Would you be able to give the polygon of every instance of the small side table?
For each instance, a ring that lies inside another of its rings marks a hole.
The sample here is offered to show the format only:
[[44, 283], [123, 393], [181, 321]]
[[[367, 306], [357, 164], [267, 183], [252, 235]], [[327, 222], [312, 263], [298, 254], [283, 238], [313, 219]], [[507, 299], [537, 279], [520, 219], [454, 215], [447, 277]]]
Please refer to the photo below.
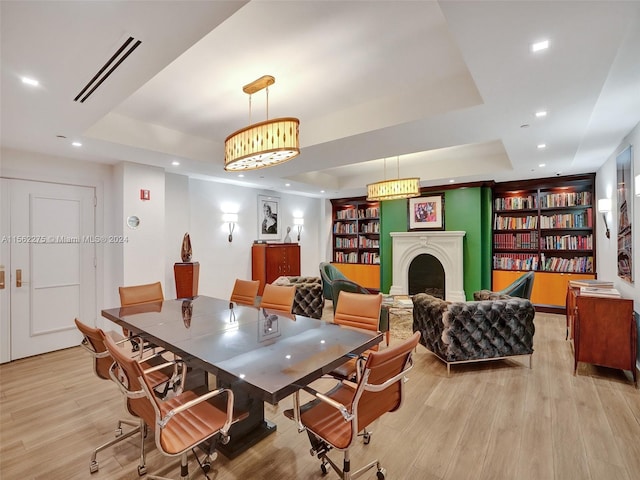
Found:
[[176, 294], [177, 298], [190, 298], [198, 295], [199, 269], [199, 262], [179, 262], [174, 264], [174, 273], [176, 288]]

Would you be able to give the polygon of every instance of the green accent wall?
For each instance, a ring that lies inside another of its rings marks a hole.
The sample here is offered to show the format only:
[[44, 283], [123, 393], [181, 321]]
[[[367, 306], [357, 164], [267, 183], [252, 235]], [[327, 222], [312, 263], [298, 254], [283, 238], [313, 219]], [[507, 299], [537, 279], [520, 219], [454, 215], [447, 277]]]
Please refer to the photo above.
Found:
[[380, 215], [381, 215], [380, 226], [380, 248], [381, 270], [381, 292], [388, 294], [392, 282], [392, 263], [390, 260], [392, 256], [392, 240], [390, 236], [390, 232], [406, 232], [408, 224], [408, 204], [406, 199], [384, 201], [381, 202]]
[[[471, 300], [475, 291], [485, 288], [490, 288], [491, 282], [491, 189], [486, 187], [474, 187], [445, 190], [444, 213], [445, 230], [452, 231], [456, 230], [466, 232], [463, 242], [463, 254], [464, 288], [467, 299]], [[381, 270], [381, 289], [382, 293], [388, 293], [392, 283], [392, 245], [390, 232], [408, 232], [407, 200], [381, 201], [380, 244]]]

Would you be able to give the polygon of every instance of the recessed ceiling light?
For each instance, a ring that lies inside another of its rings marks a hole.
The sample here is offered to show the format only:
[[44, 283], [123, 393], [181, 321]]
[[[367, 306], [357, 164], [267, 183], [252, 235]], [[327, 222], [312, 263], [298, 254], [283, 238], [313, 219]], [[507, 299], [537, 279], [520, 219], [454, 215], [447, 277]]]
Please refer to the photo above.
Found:
[[537, 118], [541, 118], [546, 117], [547, 113], [546, 111], [539, 111], [535, 113], [535, 115]]
[[82, 143], [78, 142], [72, 142], [72, 146], [77, 147], [81, 147], [82, 145]]
[[320, 193], [325, 193], [325, 190], [321, 190]]
[[244, 178], [244, 174], [239, 174], [238, 177], [240, 178]]
[[542, 168], [546, 166], [546, 164], [544, 163], [542, 163], [538, 165], [540, 166], [538, 167]]
[[449, 182], [449, 183], [453, 183], [456, 181], [454, 179], [450, 179]]
[[544, 149], [546, 148], [546, 144], [542, 143], [544, 144], [538, 144], [537, 147], [539, 149]]
[[176, 160], [175, 160], [170, 163], [174, 166], [179, 166], [180, 164], [180, 162]]
[[531, 44], [531, 50], [532, 52], [536, 52], [544, 50], [548, 48], [549, 46], [549, 40], [545, 40]]
[[288, 187], [290, 186], [290, 183], [286, 183], [285, 186]]
[[26, 77], [22, 77], [22, 83], [32, 86], [38, 86], [39, 84], [40, 83], [36, 80], [31, 78]]

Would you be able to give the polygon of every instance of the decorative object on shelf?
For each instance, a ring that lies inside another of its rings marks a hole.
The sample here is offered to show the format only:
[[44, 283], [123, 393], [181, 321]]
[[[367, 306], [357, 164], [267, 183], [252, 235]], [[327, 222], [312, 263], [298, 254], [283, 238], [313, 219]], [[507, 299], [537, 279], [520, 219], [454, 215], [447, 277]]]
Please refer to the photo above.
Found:
[[419, 177], [404, 178], [400, 178], [399, 171], [399, 155], [397, 158], [397, 179], [389, 180], [386, 179], [386, 157], [384, 160], [385, 180], [367, 185], [367, 201], [378, 201], [416, 197], [420, 195]]
[[287, 226], [287, 230], [286, 235], [284, 239], [283, 243], [291, 243], [291, 239], [290, 235], [291, 227], [289, 226]]
[[281, 220], [279, 214], [280, 197], [258, 195], [258, 240], [279, 240], [281, 237]]
[[232, 235], [235, 228], [235, 224], [236, 224], [238, 220], [238, 216], [237, 213], [224, 213], [223, 216], [223, 221], [227, 223], [228, 223], [229, 231], [228, 242], [232, 242], [233, 238]]
[[421, 230], [444, 230], [445, 226], [444, 221], [444, 194], [439, 194], [435, 195], [425, 196], [415, 198], [408, 199], [408, 222], [410, 231]]
[[606, 230], [605, 234], [607, 238], [610, 238], [610, 231], [608, 225], [607, 219], [607, 215], [611, 210], [611, 199], [607, 198], [603, 198], [598, 200], [598, 212], [602, 214]]
[[[225, 170], [229, 171], [250, 170], [268, 167], [290, 160], [300, 154], [299, 143], [299, 119], [291, 117], [278, 118], [269, 120], [268, 101], [268, 86], [275, 84], [274, 76], [265, 75], [243, 87], [243, 91], [249, 95], [249, 125], [229, 135], [225, 141]], [[266, 112], [267, 120], [251, 125], [251, 95], [266, 88]]]
[[188, 232], [184, 234], [181, 249], [181, 256], [182, 262], [186, 263], [191, 261], [192, 255], [192, 248], [189, 234]]
[[618, 207], [617, 218], [618, 274], [620, 278], [630, 283], [633, 283], [633, 268], [632, 255], [633, 247], [632, 226], [633, 212], [632, 179], [631, 171], [632, 165], [632, 155], [631, 146], [627, 146], [616, 158], [617, 182], [617, 203]]
[[300, 217], [295, 217], [293, 220], [294, 226], [297, 226], [297, 241], [300, 242], [301, 231], [302, 231], [304, 223], [304, 218]]

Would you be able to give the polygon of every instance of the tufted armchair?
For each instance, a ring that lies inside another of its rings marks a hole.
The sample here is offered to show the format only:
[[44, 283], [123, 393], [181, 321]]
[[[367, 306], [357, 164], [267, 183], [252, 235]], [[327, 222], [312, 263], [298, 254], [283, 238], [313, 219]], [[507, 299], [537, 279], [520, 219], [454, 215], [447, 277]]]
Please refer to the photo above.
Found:
[[309, 317], [320, 319], [323, 314], [324, 300], [321, 279], [318, 277], [294, 276], [280, 277], [272, 283], [279, 285], [290, 285], [296, 287], [296, 292], [294, 298], [292, 313]]
[[512, 297], [492, 300], [461, 302], [450, 302], [425, 294], [418, 294], [413, 297], [414, 309], [413, 331], [421, 334], [420, 343], [446, 363], [448, 374], [452, 364], [498, 359], [512, 356], [529, 355], [529, 365], [531, 368], [531, 357], [533, 353], [534, 319], [535, 311], [530, 300]]
[[534, 272], [530, 271], [516, 279], [516, 280], [506, 287], [499, 291], [481, 290], [473, 293], [474, 300], [488, 300], [504, 298], [505, 296], [522, 298], [526, 299], [530, 299], [533, 287], [535, 276]]

